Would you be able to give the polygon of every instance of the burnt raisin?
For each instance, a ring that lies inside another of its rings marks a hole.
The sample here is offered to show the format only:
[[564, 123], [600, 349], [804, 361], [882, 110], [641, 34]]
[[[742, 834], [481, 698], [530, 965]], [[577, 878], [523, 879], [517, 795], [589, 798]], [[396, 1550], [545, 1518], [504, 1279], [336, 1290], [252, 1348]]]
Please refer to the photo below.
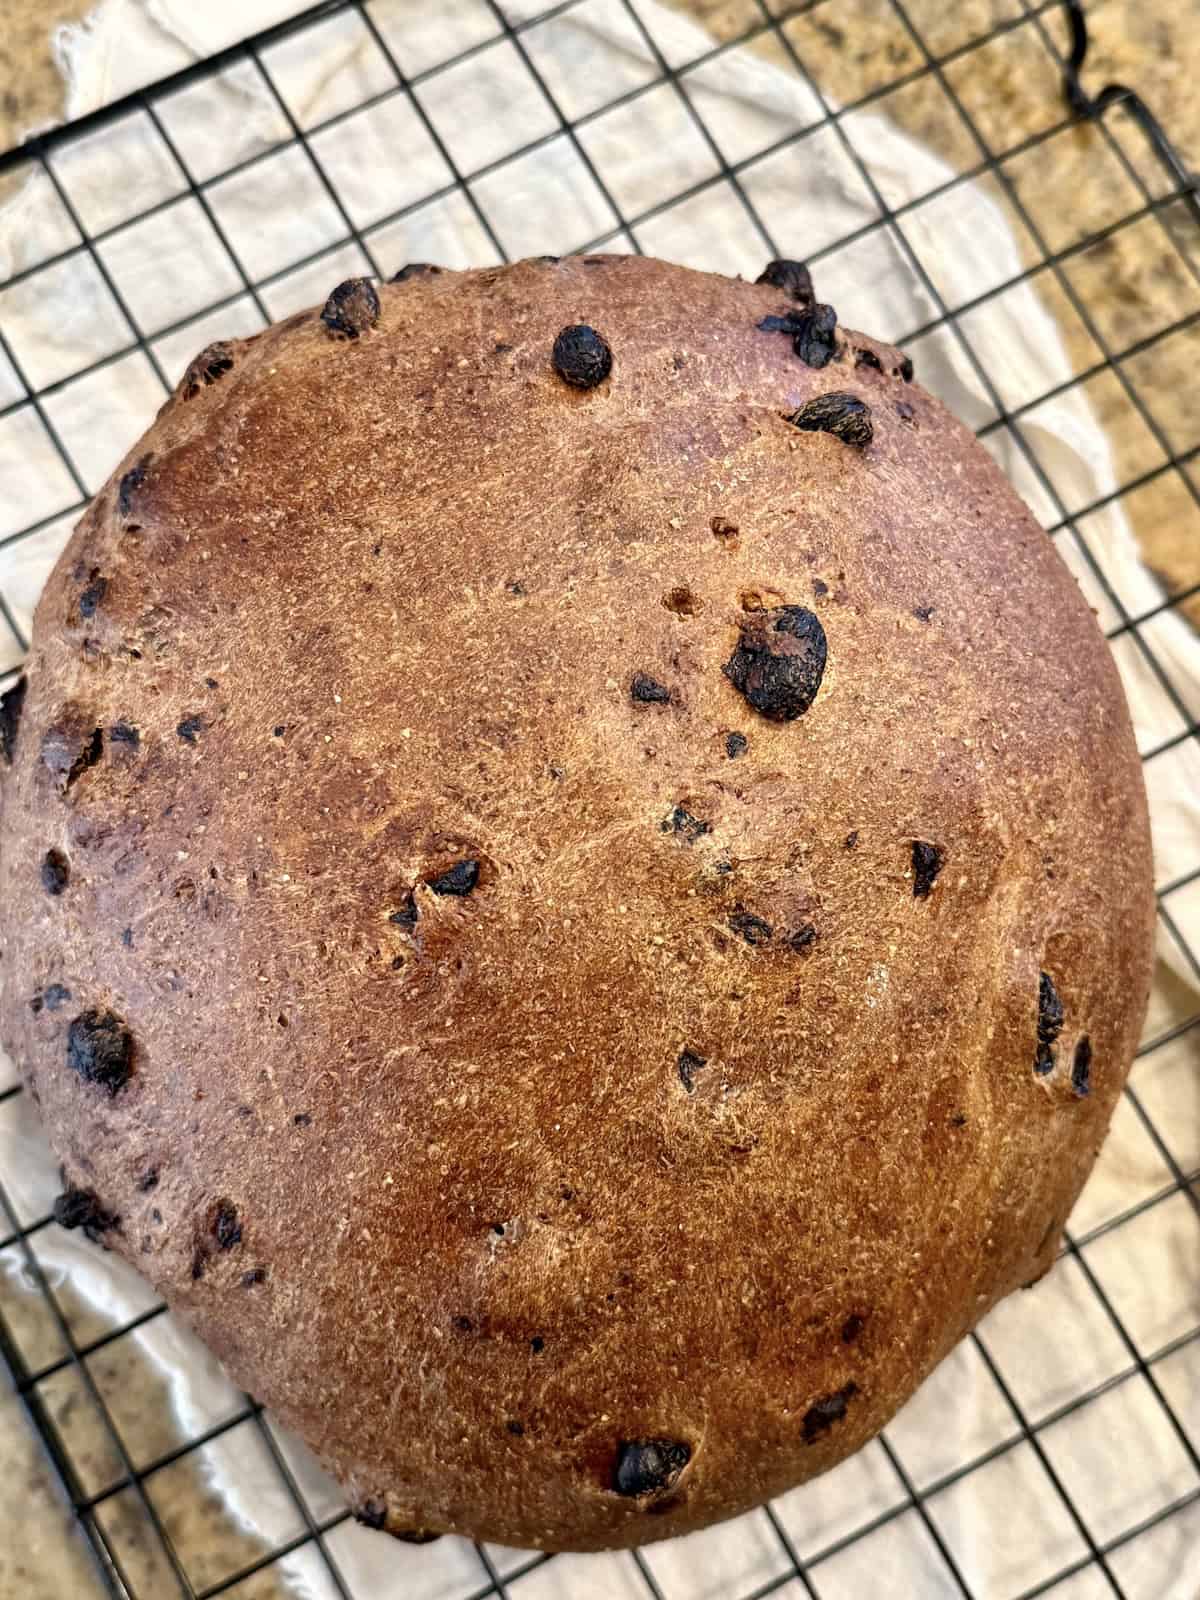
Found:
[[382, 1530], [385, 1526], [387, 1511], [385, 1503], [379, 1500], [369, 1499], [353, 1510], [354, 1519], [362, 1525], [377, 1531]]
[[796, 260], [779, 259], [770, 261], [755, 282], [760, 285], [769, 285], [785, 292], [791, 299], [805, 306], [812, 304], [815, 298], [811, 274], [806, 264]]
[[801, 430], [826, 432], [857, 448], [865, 448], [874, 437], [870, 409], [865, 402], [846, 392], [832, 392], [814, 398], [786, 417], [787, 421]]
[[800, 315], [800, 323], [793, 337], [793, 347], [796, 355], [810, 367], [821, 369], [833, 359], [837, 350], [836, 338], [837, 316], [833, 307], [826, 304], [816, 304]]
[[866, 366], [873, 370], [882, 372], [882, 362], [876, 353], [866, 348], [855, 348], [855, 367]]
[[660, 682], [643, 673], [636, 673], [633, 678], [630, 687], [631, 699], [641, 703], [668, 704], [671, 698], [670, 690]]
[[943, 854], [937, 846], [924, 841], [913, 840], [911, 855], [913, 875], [913, 897], [918, 898], [928, 898], [943, 863]]
[[739, 731], [733, 731], [727, 734], [725, 741], [725, 749], [727, 757], [732, 760], [741, 757], [748, 748], [748, 738]]
[[915, 606], [912, 613], [920, 622], [927, 623], [930, 621], [935, 609], [932, 605]]
[[129, 517], [133, 510], [135, 498], [144, 484], [150, 457], [146, 456], [123, 475], [119, 482], [117, 498], [117, 508], [119, 516], [124, 519]]
[[138, 728], [125, 721], [119, 721], [112, 726], [109, 731], [109, 738], [111, 743], [124, 744], [135, 749], [140, 745], [140, 732]]
[[827, 658], [827, 644], [823, 627], [814, 613], [800, 606], [786, 606], [753, 613], [742, 623], [738, 645], [722, 670], [733, 685], [757, 712], [773, 721], [790, 721], [804, 714], [812, 704], [821, 685]]
[[42, 885], [46, 892], [52, 896], [60, 896], [69, 884], [70, 870], [68, 860], [64, 853], [56, 848], [50, 848], [41, 861], [40, 873]]
[[1091, 1083], [1091, 1065], [1093, 1052], [1089, 1037], [1085, 1034], [1077, 1042], [1073, 1056], [1071, 1078], [1072, 1089], [1076, 1096], [1083, 1097], [1089, 1094]]
[[416, 277], [438, 275], [443, 271], [442, 267], [423, 262], [412, 262], [405, 265], [395, 273], [389, 281], [393, 283], [403, 282]]
[[216, 1206], [211, 1229], [220, 1250], [229, 1251], [242, 1240], [242, 1228], [236, 1208], [232, 1202], [227, 1199], [221, 1199]]
[[608, 378], [612, 368], [612, 352], [606, 341], [593, 328], [582, 324], [565, 327], [555, 339], [552, 355], [553, 365], [560, 377], [569, 384], [580, 389], [594, 388]]
[[240, 1281], [242, 1288], [248, 1288], [261, 1284], [266, 1281], [267, 1275], [266, 1268], [259, 1266], [242, 1274]]
[[191, 400], [199, 393], [200, 389], [216, 382], [234, 366], [233, 357], [227, 343], [219, 341], [205, 348], [191, 362], [185, 372], [180, 391], [184, 400]]
[[53, 1217], [60, 1227], [69, 1230], [81, 1228], [88, 1239], [97, 1242], [101, 1234], [120, 1227], [120, 1217], [104, 1208], [94, 1191], [69, 1187], [57, 1196], [53, 1204]]
[[369, 278], [360, 277], [342, 281], [330, 294], [320, 315], [321, 320], [333, 335], [353, 339], [377, 324], [380, 316], [380, 304], [377, 292]]
[[72, 998], [71, 991], [65, 986], [59, 983], [54, 983], [47, 986], [41, 997], [45, 1007], [48, 1011], [55, 1012], [61, 1009], [63, 1005]]
[[711, 530], [715, 536], [723, 541], [732, 541], [740, 533], [738, 525], [721, 516], [714, 516], [710, 522]]
[[524, 1426], [519, 1420], [513, 1419], [506, 1422], [506, 1430], [512, 1435], [516, 1437], [521, 1437], [524, 1433]]
[[306, 1112], [302, 1112], [294, 1115], [292, 1119], [294, 1125], [302, 1127], [306, 1127], [311, 1126], [313, 1119], [311, 1114]]
[[816, 927], [810, 923], [806, 923], [789, 936], [787, 942], [793, 949], [800, 950], [805, 949], [815, 942], [818, 936]]
[[859, 1313], [853, 1313], [844, 1320], [841, 1331], [841, 1339], [843, 1343], [849, 1344], [855, 1342], [861, 1333], [864, 1326], [864, 1319]]
[[804, 312], [800, 310], [788, 310], [781, 315], [775, 314], [764, 316], [756, 325], [759, 331], [785, 333], [793, 337], [802, 330]]
[[477, 887], [479, 876], [479, 862], [474, 859], [464, 859], [430, 882], [428, 887], [438, 896], [466, 897]]
[[895, 372], [906, 382], [912, 382], [914, 374], [914, 367], [911, 358], [904, 354]]
[[535, 1354], [539, 1354], [544, 1350], [545, 1344], [544, 1338], [540, 1336], [533, 1336], [530, 1341], [530, 1345], [531, 1351]]
[[744, 911], [736, 911], [729, 917], [729, 927], [751, 946], [759, 946], [769, 942], [773, 936], [773, 930], [770, 924], [755, 914]]
[[845, 1416], [849, 1400], [858, 1392], [857, 1385], [852, 1381], [834, 1393], [817, 1401], [806, 1411], [802, 1423], [802, 1434], [805, 1444], [812, 1444]]
[[1042, 971], [1039, 980], [1037, 1039], [1034, 1067], [1037, 1073], [1044, 1076], [1052, 1072], [1055, 1062], [1054, 1045], [1062, 1029], [1064, 1021], [1064, 1008], [1051, 975]]
[[660, 825], [663, 832], [673, 832], [680, 835], [687, 843], [692, 843], [712, 830], [710, 823], [696, 817], [681, 806], [676, 805], [666, 820]]
[[146, 1193], [154, 1189], [159, 1181], [159, 1171], [157, 1167], [149, 1167], [137, 1181], [137, 1188], [139, 1192]]
[[114, 1096], [127, 1082], [132, 1070], [133, 1042], [127, 1028], [113, 1012], [89, 1009], [73, 1019], [68, 1030], [67, 1065], [86, 1082], [97, 1084]]
[[176, 725], [176, 732], [180, 739], [193, 745], [197, 743], [197, 736], [206, 728], [201, 716], [189, 714]]
[[410, 889], [405, 892], [405, 897], [399, 909], [390, 915], [389, 922], [403, 928], [410, 928], [415, 926], [419, 917], [419, 912], [413, 891]]
[[103, 601], [108, 585], [107, 580], [102, 576], [95, 576], [81, 592], [78, 603], [80, 616], [88, 620], [93, 617]]
[[15, 750], [16, 739], [27, 689], [27, 680], [22, 675], [0, 695], [0, 751], [11, 766]]
[[276, 725], [273, 729], [273, 736], [277, 738], [283, 738], [286, 732], [286, 725]]
[[664, 1492], [672, 1488], [691, 1457], [691, 1447], [684, 1442], [663, 1438], [620, 1440], [613, 1470], [612, 1485], [616, 1493], [625, 1497], [640, 1497]]
[[677, 1068], [679, 1077], [686, 1092], [690, 1094], [694, 1092], [695, 1080], [695, 1074], [707, 1065], [706, 1058], [689, 1049], [685, 1049], [677, 1056]]

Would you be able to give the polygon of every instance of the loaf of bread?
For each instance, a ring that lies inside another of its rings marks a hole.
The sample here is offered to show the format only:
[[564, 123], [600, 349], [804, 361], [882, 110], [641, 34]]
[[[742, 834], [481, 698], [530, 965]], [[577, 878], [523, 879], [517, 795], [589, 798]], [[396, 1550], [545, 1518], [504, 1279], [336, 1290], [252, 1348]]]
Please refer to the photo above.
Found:
[[1046, 1272], [1120, 1093], [1148, 996], [1153, 906], [1146, 804], [1123, 696], [1103, 638], [1059, 556], [972, 435], [918, 386], [900, 352], [841, 327], [796, 263], [773, 263], [755, 285], [640, 259], [594, 256], [459, 273], [423, 267], [339, 286], [324, 307], [204, 352], [80, 523], [40, 602], [27, 670], [0, 719], [1, 1029], [65, 1168], [59, 1216], [135, 1263], [255, 1396], [310, 1442], [368, 1524], [411, 1539], [452, 1531], [546, 1550], [634, 1545], [729, 1517], [831, 1466], [872, 1436], [995, 1300]]

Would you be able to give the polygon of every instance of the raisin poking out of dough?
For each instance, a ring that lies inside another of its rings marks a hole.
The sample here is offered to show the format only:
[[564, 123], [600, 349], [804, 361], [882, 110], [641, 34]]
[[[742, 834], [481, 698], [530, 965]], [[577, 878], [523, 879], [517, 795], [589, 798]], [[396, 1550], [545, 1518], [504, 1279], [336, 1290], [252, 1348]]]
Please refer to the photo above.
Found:
[[913, 898], [928, 898], [943, 863], [943, 854], [937, 846], [921, 840], [913, 840], [911, 856], [913, 875]]
[[800, 950], [806, 949], [816, 941], [818, 934], [816, 927], [810, 923], [805, 923], [789, 936], [787, 942], [793, 949]]
[[837, 1391], [815, 1402], [805, 1413], [802, 1424], [802, 1433], [805, 1444], [812, 1444], [845, 1416], [849, 1400], [858, 1392], [857, 1385], [852, 1381]]
[[120, 1217], [104, 1208], [94, 1191], [69, 1187], [56, 1197], [53, 1206], [53, 1217], [60, 1227], [69, 1230], [81, 1228], [88, 1239], [98, 1243], [100, 1234], [120, 1227]]
[[267, 1277], [267, 1271], [265, 1267], [259, 1266], [242, 1274], [240, 1281], [242, 1288], [250, 1288], [265, 1282]]
[[184, 401], [194, 399], [202, 387], [210, 386], [233, 368], [234, 362], [228, 344], [224, 342], [217, 342], [203, 349], [191, 362], [185, 372], [181, 387], [181, 394]]
[[20, 720], [27, 688], [27, 680], [22, 675], [0, 695], [0, 750], [8, 764], [12, 763]]
[[663, 1438], [620, 1440], [613, 1470], [612, 1485], [617, 1494], [631, 1498], [663, 1493], [672, 1488], [691, 1457], [691, 1447], [686, 1443]]
[[865, 366], [882, 373], [882, 363], [877, 355], [868, 348], [855, 348], [855, 367]]
[[810, 367], [821, 369], [833, 359], [837, 349], [836, 338], [837, 316], [833, 307], [826, 304], [815, 304], [801, 315], [793, 340], [795, 354]]
[[67, 1002], [72, 998], [71, 991], [65, 986], [59, 983], [54, 983], [47, 986], [39, 998], [39, 1004], [34, 1008], [39, 1011], [43, 1005], [49, 1012], [57, 1012]]
[[912, 382], [914, 375], [914, 367], [911, 358], [904, 354], [896, 371], [896, 373], [906, 382]]
[[193, 745], [197, 743], [197, 736], [204, 731], [205, 725], [201, 716], [190, 714], [182, 719], [176, 726], [176, 733], [181, 740]]
[[330, 294], [320, 315], [322, 321], [333, 335], [353, 339], [377, 324], [380, 316], [380, 303], [375, 287], [368, 278], [360, 277], [342, 281]]
[[790, 721], [804, 714], [812, 704], [821, 685], [827, 658], [827, 644], [823, 627], [815, 614], [801, 606], [787, 606], [751, 613], [742, 623], [738, 645], [721, 670], [754, 709], [772, 721]]
[[683, 1049], [677, 1059], [677, 1068], [680, 1079], [686, 1092], [690, 1094], [694, 1092], [695, 1082], [695, 1074], [708, 1064], [706, 1058], [689, 1049]]
[[135, 499], [144, 483], [150, 459], [147, 455], [121, 477], [119, 484], [117, 498], [117, 508], [119, 516], [124, 519], [130, 516], [134, 508]]
[[745, 735], [738, 731], [732, 731], [726, 735], [725, 744], [726, 756], [731, 760], [740, 758], [748, 748], [748, 740]]
[[479, 876], [479, 862], [474, 859], [466, 859], [458, 862], [444, 873], [429, 882], [429, 888], [438, 896], [466, 897], [477, 887]]
[[124, 721], [120, 721], [112, 725], [109, 731], [110, 743], [123, 744], [135, 750], [140, 744], [140, 732], [136, 727]]
[[415, 901], [414, 892], [410, 889], [406, 891], [404, 900], [400, 908], [389, 916], [389, 922], [403, 928], [410, 928], [415, 926], [419, 917], [419, 911]]
[[565, 327], [555, 339], [552, 355], [553, 366], [560, 377], [575, 388], [588, 389], [595, 387], [608, 378], [612, 368], [612, 351], [602, 336], [589, 326], [580, 324]]
[[677, 805], [666, 820], [661, 823], [661, 832], [673, 832], [681, 836], [687, 843], [693, 843], [698, 839], [711, 831], [711, 824], [696, 817], [681, 806]]
[[352, 1514], [355, 1520], [362, 1525], [377, 1531], [382, 1530], [385, 1526], [387, 1511], [385, 1503], [379, 1500], [369, 1499], [360, 1506], [354, 1509]]
[[1085, 1034], [1077, 1042], [1073, 1057], [1071, 1077], [1072, 1090], [1078, 1098], [1089, 1094], [1090, 1090], [1091, 1065], [1093, 1052], [1089, 1037]]
[[133, 1042], [128, 1030], [114, 1012], [91, 1009], [82, 1013], [71, 1022], [68, 1032], [67, 1064], [84, 1082], [98, 1084], [114, 1097], [129, 1079], [132, 1070]]
[[736, 911], [729, 917], [729, 927], [749, 945], [758, 946], [768, 943], [773, 938], [773, 930], [770, 924], [760, 917], [752, 913], [744, 911]]
[[1047, 1075], [1052, 1071], [1055, 1061], [1053, 1047], [1062, 1029], [1064, 1021], [1064, 1010], [1062, 1002], [1051, 976], [1044, 971], [1040, 973], [1039, 986], [1037, 1032], [1037, 1045], [1035, 1057], [1035, 1071], [1040, 1075]]
[[414, 262], [406, 264], [394, 274], [389, 281], [393, 283], [403, 282], [416, 277], [442, 274], [443, 269], [439, 266], [423, 262]]
[[660, 682], [643, 673], [636, 673], [633, 678], [630, 687], [631, 698], [639, 703], [668, 704], [671, 697], [670, 690]]
[[232, 1202], [227, 1199], [222, 1199], [217, 1203], [212, 1224], [212, 1232], [220, 1249], [224, 1251], [229, 1250], [242, 1241], [242, 1228], [236, 1208]]
[[811, 305], [815, 297], [811, 274], [806, 264], [795, 260], [778, 259], [770, 261], [755, 282], [760, 285], [766, 284], [778, 288], [788, 294], [791, 299], [805, 306]]
[[865, 448], [873, 439], [873, 428], [869, 406], [854, 395], [844, 392], [831, 392], [808, 401], [794, 413], [787, 415], [786, 420], [801, 430], [826, 432], [857, 448]]
[[50, 896], [58, 896], [63, 893], [69, 882], [70, 872], [68, 859], [62, 851], [52, 847], [46, 852], [41, 863], [40, 874], [43, 887]]
[[80, 616], [86, 619], [93, 618], [102, 603], [108, 587], [107, 580], [102, 576], [95, 576], [81, 592], [78, 603]]

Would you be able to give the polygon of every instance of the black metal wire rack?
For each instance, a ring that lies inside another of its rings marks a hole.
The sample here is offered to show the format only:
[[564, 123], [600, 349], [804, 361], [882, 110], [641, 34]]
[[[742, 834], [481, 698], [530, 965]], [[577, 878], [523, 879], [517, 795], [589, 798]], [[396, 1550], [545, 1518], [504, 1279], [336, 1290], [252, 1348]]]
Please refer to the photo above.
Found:
[[[726, 208], [761, 257], [806, 253], [755, 204], [755, 171], [769, 158], [803, 159], [807, 140], [831, 139], [871, 198], [872, 219], [808, 255], [816, 271], [871, 235], [885, 234], [933, 312], [918, 326], [878, 330], [905, 345], [948, 339], [988, 402], [980, 438], [1008, 440], [1049, 533], [1065, 543], [1116, 648], [1135, 651], [1175, 714], [1170, 733], [1143, 751], [1149, 779], [1159, 763], [1169, 785], [1196, 781], [1197, 735], [1197, 704], [1156, 649], [1155, 625], [1200, 595], [1200, 584], [1174, 587], [1144, 606], [1118, 590], [1089, 539], [1089, 520], [1170, 479], [1189, 514], [1200, 514], [1197, 450], [1148, 358], [1196, 340], [1200, 295], [1131, 342], [1109, 336], [1072, 268], [1135, 228], [1157, 228], [1185, 282], [1200, 286], [1200, 196], [1165, 131], [1134, 91], [1113, 84], [1092, 95], [1084, 85], [1088, 35], [1079, 0], [1011, 0], [993, 7], [990, 27], [917, 25], [915, 0], [746, 0], [742, 31], [676, 60], [662, 45], [647, 0], [565, 0], [548, 7], [465, 0], [415, 62], [406, 60], [380, 0], [325, 0], [284, 23], [0, 156], [0, 176], [40, 174], [44, 204], [61, 216], [61, 242], [0, 282], [0, 460], [36, 443], [54, 469], [13, 484], [0, 528], [0, 688], [27, 648], [30, 572], [47, 567], [112, 462], [91, 460], [71, 397], [95, 404], [136, 371], [142, 410], [167, 392], [188, 354], [222, 330], [246, 332], [274, 318], [311, 268], [325, 279], [400, 266], [411, 230], [437, 206], [449, 206], [489, 259], [515, 252], [502, 180], [534, 152], [558, 148], [593, 193], [593, 224], [571, 248], [653, 250], [657, 222], [694, 202]], [[352, 1575], [358, 1530], [296, 1450], [249, 1397], [233, 1395], [183, 1436], [148, 1446], [134, 1438], [111, 1381], [131, 1343], [171, 1324], [150, 1298], [83, 1317], [44, 1248], [58, 1231], [44, 1204], [4, 1162], [4, 1130], [30, 1115], [15, 1074], [0, 1064], [0, 1352], [95, 1555], [99, 1584], [123, 1600], [410, 1595], [458, 1600], [596, 1594], [675, 1600], [761, 1600], [769, 1594], [839, 1600], [870, 1591], [974, 1600], [1198, 1597], [1200, 1590], [1200, 974], [1200, 863], [1158, 887], [1159, 939], [1195, 981], [1156, 1006], [1111, 1138], [1118, 1162], [1137, 1153], [1141, 1177], [1077, 1212], [1051, 1284], [992, 1316], [933, 1378], [939, 1425], [903, 1420], [828, 1479], [695, 1541], [588, 1561], [466, 1546], [460, 1540], [391, 1553], [387, 1584], [369, 1590]], [[1069, 502], [1030, 436], [1030, 417], [1049, 400], [1103, 376], [1152, 444], [1135, 474], [1083, 504]], [[978, 182], [993, 183], [1027, 240], [1036, 264], [953, 305], [905, 229], [918, 209]], [[1004, 383], [973, 343], [971, 315], [1033, 276], [1052, 288], [1086, 333], [1095, 357], [1053, 388], [1006, 405]], [[908, 88], [933, 89], [967, 154], [953, 177], [892, 206], [853, 136], [853, 117]], [[704, 72], [728, 53], [765, 40], [805, 88], [813, 115], [782, 137], [748, 152], [731, 152], [704, 108]], [[632, 212], [612, 183], [593, 133], [604, 119], [663, 93], [706, 158], [673, 189]], [[273, 1517], [203, 1556], [164, 1486], [173, 1473], [232, 1444], [255, 1452], [278, 1500]], [[962, 87], [976, 54], [1016, 34], [1045, 53], [1062, 82], [1065, 111], [1009, 143], [969, 109]], [[436, 157], [428, 183], [385, 173], [404, 200], [365, 219], [324, 150], [330, 129], [390, 106]], [[220, 264], [185, 313], [164, 319], [131, 298], [120, 267], [122, 243], [187, 205]], [[329, 210], [330, 230], [322, 246], [258, 261], [225, 222], [222, 186], [264, 177], [284, 155], [292, 162], [276, 204], [300, 178]], [[1128, 202], [1056, 239], [1015, 174], [1088, 122], [1094, 160], [1110, 162]], [[543, 69], [538, 31], [598, 3], [623, 26], [638, 76], [580, 110]], [[65, 369], [12, 335], [4, 311], [65, 272], [87, 273], [112, 315], [89, 357]], [[212, 171], [198, 169], [178, 114], [232, 74], [250, 79], [281, 119], [281, 137]], [[71, 153], [141, 118], [166, 175], [160, 195], [105, 217], [72, 192]], [[528, 139], [481, 163], [448, 130], [435, 93], [456, 74], [504, 71], [532, 109]], [[281, 50], [318, 50], [329, 26], [358, 29], [371, 58], [372, 90], [314, 123], [297, 114], [280, 79]], [[856, 100], [836, 107], [820, 92], [816, 34], [792, 26], [799, 19], [850, 32], [866, 10], [894, 39], [896, 67]], [[1114, 1286], [1113, 1260], [1144, 1256], [1145, 1303]], [[1050, 1348], [1068, 1352], [1074, 1376], [1055, 1387], [1038, 1381]], [[1044, 1546], [1035, 1571], [994, 1553], [1034, 1537]], [[957, 1384], [988, 1396], [955, 1419]], [[1111, 1485], [1135, 1474], [1150, 1487], [1117, 1495]], [[128, 443], [146, 420], [130, 413]]]

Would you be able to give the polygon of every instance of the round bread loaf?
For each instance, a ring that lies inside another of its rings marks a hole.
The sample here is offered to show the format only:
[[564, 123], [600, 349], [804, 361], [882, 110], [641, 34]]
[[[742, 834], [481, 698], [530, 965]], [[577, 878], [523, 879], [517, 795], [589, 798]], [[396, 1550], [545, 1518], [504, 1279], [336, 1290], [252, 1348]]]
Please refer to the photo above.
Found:
[[4, 701], [2, 1031], [65, 1167], [60, 1221], [82, 1226], [139, 1267], [254, 1395], [310, 1442], [367, 1523], [409, 1538], [450, 1531], [547, 1549], [635, 1545], [727, 1517], [829, 1467], [871, 1437], [996, 1299], [1044, 1273], [1103, 1136], [1140, 1032], [1151, 962], [1152, 896], [1146, 805], [1127, 713], [1106, 645], [1061, 559], [973, 437], [915, 384], [900, 352], [838, 327], [794, 264], [774, 263], [755, 286], [640, 259], [599, 256], [341, 285], [320, 310], [204, 353], [80, 523], [40, 602], [25, 689]]

